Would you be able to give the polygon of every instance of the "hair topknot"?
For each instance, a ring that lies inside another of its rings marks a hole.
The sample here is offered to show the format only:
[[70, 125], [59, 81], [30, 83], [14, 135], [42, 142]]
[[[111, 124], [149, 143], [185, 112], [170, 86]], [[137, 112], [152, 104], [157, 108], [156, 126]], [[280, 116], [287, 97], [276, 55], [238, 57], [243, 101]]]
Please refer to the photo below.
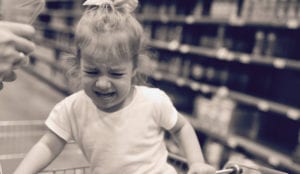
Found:
[[85, 6], [98, 6], [104, 8], [110, 8], [120, 11], [118, 12], [126, 13], [130, 13], [134, 11], [137, 8], [138, 4], [138, 0], [87, 0], [82, 4]]

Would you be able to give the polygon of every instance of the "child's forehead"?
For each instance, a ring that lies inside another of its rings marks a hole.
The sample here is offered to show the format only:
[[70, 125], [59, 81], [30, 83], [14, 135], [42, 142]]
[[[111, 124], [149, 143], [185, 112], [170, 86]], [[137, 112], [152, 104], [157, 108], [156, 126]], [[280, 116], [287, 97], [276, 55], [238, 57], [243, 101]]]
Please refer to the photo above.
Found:
[[82, 63], [83, 65], [94, 66], [103, 66], [110, 67], [113, 69], [118, 69], [124, 66], [128, 66], [128, 64], [132, 63], [130, 60], [124, 57], [108, 56], [98, 55], [98, 56], [87, 54], [83, 54], [82, 57]]

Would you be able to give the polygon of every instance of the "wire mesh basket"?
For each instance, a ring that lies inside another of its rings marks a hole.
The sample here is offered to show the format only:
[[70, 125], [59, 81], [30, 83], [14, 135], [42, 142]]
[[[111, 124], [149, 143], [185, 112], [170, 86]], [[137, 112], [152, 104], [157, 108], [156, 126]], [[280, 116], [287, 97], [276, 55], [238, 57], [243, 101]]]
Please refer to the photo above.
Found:
[[[12, 156], [18, 156], [20, 159], [24, 157], [24, 153], [28, 151], [44, 133], [46, 130], [43, 120], [38, 120], [32, 121], [1, 121], [0, 124], [0, 174], [4, 174], [9, 173], [4, 171], [4, 164], [1, 165], [1, 160], [2, 160], [10, 155], [3, 155], [3, 153], [7, 153], [16, 154]], [[76, 158], [76, 163], [69, 162], [67, 165], [68, 160], [62, 164], [61, 162], [53, 163], [39, 174], [91, 174], [91, 171], [89, 165], [83, 158], [82, 152], [80, 151], [75, 143], [69, 143], [67, 145], [71, 151], [70, 156], [66, 155], [64, 157], [65, 159]], [[242, 162], [227, 162], [223, 170], [217, 170], [216, 174], [288, 174], [277, 170], [271, 169], [258, 165], [253, 165], [245, 164]], [[188, 167], [186, 159], [174, 154], [169, 153], [168, 162], [175, 168], [178, 174], [186, 174], [188, 170]], [[73, 156], [77, 154], [77, 157]]]
[[87, 166], [83, 167], [76, 167], [72, 168], [58, 169], [47, 169], [39, 173], [40, 174], [91, 174], [90, 168]]

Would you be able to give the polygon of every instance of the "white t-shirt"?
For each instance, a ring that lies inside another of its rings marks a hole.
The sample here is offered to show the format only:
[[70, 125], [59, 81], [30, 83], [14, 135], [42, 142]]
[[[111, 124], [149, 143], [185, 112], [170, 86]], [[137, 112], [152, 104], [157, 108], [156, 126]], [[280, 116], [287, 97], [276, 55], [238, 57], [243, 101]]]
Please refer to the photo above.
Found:
[[174, 174], [177, 172], [167, 162], [167, 152], [164, 141], [164, 130], [169, 130], [176, 124], [177, 118], [177, 112], [168, 96], [162, 91], [156, 88], [152, 88], [141, 86], [135, 86], [136, 91], [133, 99], [129, 105], [115, 112], [111, 113], [104, 112], [98, 109], [84, 91], [80, 91], [64, 99], [54, 107], [46, 121], [48, 128], [67, 141], [74, 139], [78, 144], [91, 165], [92, 174], [149, 174]]

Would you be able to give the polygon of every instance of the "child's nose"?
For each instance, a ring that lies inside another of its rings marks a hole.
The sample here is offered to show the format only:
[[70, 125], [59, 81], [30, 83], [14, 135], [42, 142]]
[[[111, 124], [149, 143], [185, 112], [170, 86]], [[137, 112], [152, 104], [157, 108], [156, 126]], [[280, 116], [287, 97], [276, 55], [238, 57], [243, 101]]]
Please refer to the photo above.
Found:
[[109, 79], [110, 78], [104, 77], [99, 77], [96, 82], [96, 87], [102, 90], [106, 90], [110, 88], [111, 87], [111, 83]]

